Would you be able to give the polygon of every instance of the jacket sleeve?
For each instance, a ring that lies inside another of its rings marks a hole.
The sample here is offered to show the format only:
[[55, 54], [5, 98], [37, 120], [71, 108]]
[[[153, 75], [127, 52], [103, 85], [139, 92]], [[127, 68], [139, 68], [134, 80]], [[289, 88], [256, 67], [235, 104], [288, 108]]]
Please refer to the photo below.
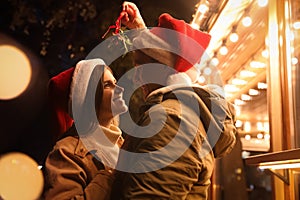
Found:
[[[183, 108], [189, 113], [189, 117], [183, 115], [179, 113], [178, 109], [181, 109], [176, 100], [167, 100], [168, 107], [164, 109], [155, 108], [151, 110], [151, 115], [145, 115], [145, 117], [141, 122], [141, 126], [146, 125], [148, 126], [143, 133], [144, 138], [126, 138], [125, 142], [131, 151], [141, 154], [150, 154], [142, 159], [134, 160], [129, 160], [120, 158], [120, 162], [127, 162], [136, 171], [140, 171], [137, 173], [125, 173], [123, 176], [122, 194], [124, 199], [128, 199], [132, 200], [139, 199], [187, 199], [190, 194], [199, 199], [206, 199], [207, 195], [207, 189], [210, 184], [210, 177], [212, 172], [213, 162], [214, 159], [210, 147], [207, 149], [204, 148], [206, 141], [198, 126], [202, 125], [200, 120], [195, 120], [194, 116], [190, 110]], [[155, 129], [159, 126], [163, 127], [157, 133]], [[144, 137], [148, 135], [154, 135], [150, 137]], [[201, 151], [204, 155], [199, 155]]]
[[[65, 148], [62, 146], [55, 146], [53, 150], [49, 154], [46, 160], [45, 165], [45, 191], [43, 195], [44, 199], [55, 200], [70, 199], [74, 200], [85, 199], [87, 200], [94, 199], [104, 200], [109, 198], [111, 187], [114, 178], [111, 173], [104, 169], [95, 171], [96, 167], [92, 161], [93, 155], [89, 153], [83, 157], [74, 154], [74, 147], [71, 153], [70, 148]], [[95, 172], [93, 176], [93, 169]], [[89, 182], [89, 178], [91, 181]]]

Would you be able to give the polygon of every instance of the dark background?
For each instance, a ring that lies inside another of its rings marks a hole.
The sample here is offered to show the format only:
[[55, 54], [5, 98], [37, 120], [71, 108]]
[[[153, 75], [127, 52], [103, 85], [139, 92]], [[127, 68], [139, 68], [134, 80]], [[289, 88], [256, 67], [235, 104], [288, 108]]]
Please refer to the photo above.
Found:
[[[123, 1], [115, 0], [44, 0], [40, 1], [26, 0], [5, 0], [1, 1], [0, 12], [0, 41], [8, 37], [16, 42], [30, 53], [34, 59], [36, 67], [33, 67], [33, 80], [26, 91], [22, 95], [15, 99], [9, 100], [0, 100], [0, 112], [1, 116], [0, 121], [0, 155], [7, 152], [16, 151], [22, 152], [27, 154], [34, 158], [37, 162], [42, 163], [52, 144], [51, 140], [52, 136], [49, 132], [49, 125], [47, 99], [47, 83], [50, 78], [58, 73], [75, 65], [79, 60], [84, 59], [89, 52], [103, 40], [101, 37], [107, 30], [109, 26], [114, 24], [119, 14], [121, 7]], [[177, 18], [190, 22], [195, 11], [196, 0], [138, 0], [134, 1], [139, 8], [145, 21], [148, 26], [156, 26], [158, 18], [160, 14], [167, 12]], [[126, 60], [119, 59], [116, 63], [126, 65]], [[116, 74], [117, 78], [123, 74]]]

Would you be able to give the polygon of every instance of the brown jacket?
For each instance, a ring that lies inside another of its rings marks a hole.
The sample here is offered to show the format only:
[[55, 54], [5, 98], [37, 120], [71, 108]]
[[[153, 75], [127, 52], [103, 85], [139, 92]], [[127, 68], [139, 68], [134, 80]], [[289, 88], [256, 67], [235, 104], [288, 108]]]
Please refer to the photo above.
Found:
[[[131, 200], [149, 200], [154, 199], [177, 200], [206, 200], [208, 197], [208, 189], [210, 185], [210, 180], [214, 166], [214, 157], [221, 157], [229, 153], [235, 144], [235, 136], [236, 130], [234, 126], [234, 115], [231, 111], [225, 99], [220, 96], [202, 88], [179, 88], [170, 92], [166, 92], [162, 89], [149, 96], [145, 104], [145, 110], [138, 124], [142, 127], [147, 127], [142, 129], [137, 128], [135, 134], [142, 137], [126, 137], [124, 147], [128, 151], [120, 153], [118, 169], [123, 170], [123, 172], [119, 172], [115, 184], [116, 188], [120, 191], [120, 196], [113, 197], [114, 199]], [[136, 155], [131, 156], [128, 152], [132, 152]]]
[[69, 199], [76, 200], [82, 199], [89, 200], [105, 200], [110, 198], [111, 188], [114, 178], [113, 174], [109, 170], [105, 170], [104, 165], [93, 155], [92, 151], [88, 151], [80, 140], [74, 127], [74, 126], [66, 133], [65, 137], [58, 141], [46, 159], [44, 173], [45, 171], [45, 190], [43, 195], [43, 199], [48, 200], [65, 200]]

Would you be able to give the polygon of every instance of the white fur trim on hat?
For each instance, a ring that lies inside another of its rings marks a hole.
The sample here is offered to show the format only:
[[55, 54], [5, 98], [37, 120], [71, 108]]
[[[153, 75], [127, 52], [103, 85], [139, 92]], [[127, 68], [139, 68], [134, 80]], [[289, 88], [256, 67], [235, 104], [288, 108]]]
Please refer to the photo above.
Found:
[[[88, 91], [92, 85], [96, 90], [101, 74], [95, 74], [92, 78], [93, 72], [98, 65], [105, 66], [105, 62], [101, 59], [91, 59], [89, 60], [83, 60], [77, 63], [74, 71], [70, 88], [69, 113], [76, 122], [76, 117], [74, 111], [77, 111], [76, 115], [81, 117], [80, 119], [81, 123], [84, 119], [88, 124], [90, 119], [86, 119], [85, 115], [89, 115], [88, 118], [93, 117], [95, 116], [85, 112], [91, 112], [89, 111], [85, 111], [89, 108], [95, 110], [94, 103], [94, 99], [95, 95], [92, 91]], [[87, 123], [85, 126], [89, 126]]]

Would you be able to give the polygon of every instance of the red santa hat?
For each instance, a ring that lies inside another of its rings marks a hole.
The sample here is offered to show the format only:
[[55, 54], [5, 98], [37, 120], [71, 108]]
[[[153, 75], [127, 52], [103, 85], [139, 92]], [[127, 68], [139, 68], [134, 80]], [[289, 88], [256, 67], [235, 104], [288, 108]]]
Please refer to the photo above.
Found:
[[[188, 24], [184, 21], [173, 18], [170, 14], [165, 13], [159, 16], [158, 22], [158, 26], [151, 29], [150, 32], [153, 36], [145, 36], [145, 34], [135, 39], [133, 44], [138, 48], [145, 47], [144, 49], [140, 49], [142, 52], [160, 62], [174, 68], [178, 72], [185, 72], [191, 68], [200, 61], [201, 58], [210, 41], [211, 37], [210, 35], [199, 30], [195, 29]], [[164, 51], [166, 48], [171, 50], [173, 53]], [[170, 30], [174, 30], [171, 33]]]
[[68, 102], [71, 82], [73, 74], [75, 67], [72, 67], [51, 78], [48, 85], [48, 93], [50, 108], [51, 120], [50, 125], [51, 131], [55, 139], [68, 130], [71, 126], [73, 122], [73, 120], [68, 113]]
[[[75, 106], [80, 107], [85, 100], [88, 87], [89, 81], [92, 75], [94, 68], [98, 65], [106, 65], [102, 59], [91, 59], [89, 60], [83, 60], [77, 63], [76, 66], [64, 71], [50, 79], [48, 87], [48, 93], [52, 119], [51, 124], [52, 133], [56, 139], [69, 129], [72, 125], [74, 120], [73, 120], [71, 107], [70, 105], [72, 100], [79, 104]], [[80, 90], [80, 94], [74, 95], [74, 90]], [[77, 99], [70, 99], [75, 98]]]

